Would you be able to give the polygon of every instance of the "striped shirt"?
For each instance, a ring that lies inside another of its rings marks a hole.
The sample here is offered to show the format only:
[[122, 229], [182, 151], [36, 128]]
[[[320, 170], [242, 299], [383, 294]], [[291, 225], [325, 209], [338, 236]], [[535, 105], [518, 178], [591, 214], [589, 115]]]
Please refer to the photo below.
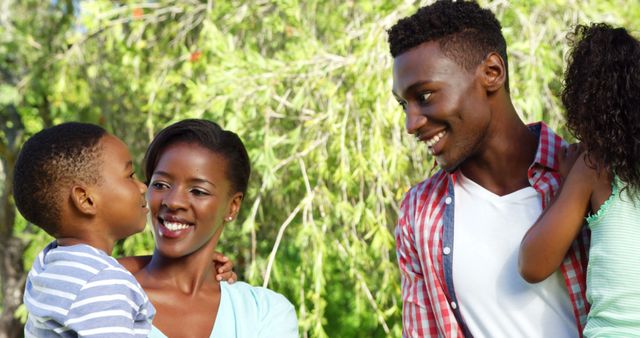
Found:
[[587, 276], [587, 296], [591, 306], [584, 332], [584, 337], [638, 337], [640, 333], [640, 294], [638, 290], [640, 283], [640, 228], [640, 196], [630, 194], [634, 187], [620, 190], [626, 185], [616, 176], [612, 183], [612, 191], [607, 201], [602, 204], [597, 212], [587, 218], [592, 237], [589, 255], [589, 266]]
[[[450, 174], [440, 170], [430, 178], [412, 187], [403, 200], [395, 233], [398, 259], [402, 277], [403, 321], [403, 337], [471, 337], [460, 312], [454, 288], [452, 274], [454, 220], [454, 185], [456, 181], [455, 173]], [[539, 139], [535, 160], [528, 170], [528, 178], [531, 185], [541, 196], [542, 208], [546, 207], [559, 189], [561, 183], [558, 156], [565, 142], [541, 122], [529, 126], [530, 130], [538, 135]], [[586, 272], [589, 238], [588, 231], [584, 230], [573, 244], [562, 264], [561, 269], [569, 294], [578, 331], [581, 332], [586, 320], [589, 305], [586, 300]]]
[[25, 337], [93, 337], [97, 338], [136, 337], [146, 337], [151, 329], [151, 323], [155, 310], [135, 278], [114, 259], [105, 253], [88, 245], [58, 246], [54, 240], [37, 257], [28, 275], [24, 296], [24, 302], [29, 314], [25, 329]]

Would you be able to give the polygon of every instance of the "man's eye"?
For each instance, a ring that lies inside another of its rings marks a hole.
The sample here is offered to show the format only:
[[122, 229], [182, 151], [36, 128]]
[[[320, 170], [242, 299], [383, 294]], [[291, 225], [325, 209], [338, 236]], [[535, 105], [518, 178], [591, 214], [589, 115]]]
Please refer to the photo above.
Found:
[[403, 110], [406, 110], [407, 105], [406, 101], [402, 101], [398, 100], [398, 104], [402, 107]]
[[419, 98], [420, 102], [428, 102], [429, 99], [432, 93], [431, 92], [427, 92], [419, 95]]

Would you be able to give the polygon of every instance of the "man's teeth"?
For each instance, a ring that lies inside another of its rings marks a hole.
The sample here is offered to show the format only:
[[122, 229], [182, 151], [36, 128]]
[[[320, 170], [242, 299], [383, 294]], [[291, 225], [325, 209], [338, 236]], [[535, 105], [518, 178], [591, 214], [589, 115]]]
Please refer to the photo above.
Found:
[[427, 146], [430, 147], [431, 147], [437, 143], [445, 134], [447, 132], [443, 131], [442, 131], [430, 139], [426, 141], [425, 141]]
[[189, 225], [181, 223], [173, 222], [164, 222], [164, 226], [168, 229], [172, 231], [182, 230], [188, 228], [189, 226]]

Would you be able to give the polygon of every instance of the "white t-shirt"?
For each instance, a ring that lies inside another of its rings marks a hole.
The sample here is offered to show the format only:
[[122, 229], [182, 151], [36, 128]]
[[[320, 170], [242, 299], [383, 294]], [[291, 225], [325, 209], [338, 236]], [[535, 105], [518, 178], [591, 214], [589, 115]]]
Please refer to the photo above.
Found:
[[569, 296], [561, 274], [558, 270], [543, 282], [531, 285], [522, 279], [518, 270], [518, 251], [523, 236], [541, 213], [540, 196], [531, 186], [503, 196], [498, 196], [465, 177], [458, 171], [455, 187], [454, 242], [452, 275], [454, 288], [462, 315], [470, 331], [476, 338], [483, 337], [499, 338], [504, 337], [552, 337], [557, 338], [578, 336]]

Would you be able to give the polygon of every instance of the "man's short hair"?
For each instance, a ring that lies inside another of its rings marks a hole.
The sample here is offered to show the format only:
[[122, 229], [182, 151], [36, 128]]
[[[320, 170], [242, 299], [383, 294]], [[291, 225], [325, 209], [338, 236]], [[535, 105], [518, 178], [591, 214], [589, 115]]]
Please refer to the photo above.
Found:
[[486, 57], [490, 52], [497, 52], [504, 60], [507, 77], [505, 87], [508, 91], [508, 71], [506, 47], [506, 43], [501, 31], [501, 25], [490, 10], [481, 8], [476, 2], [443, 0], [421, 8], [414, 14], [398, 21], [388, 32], [388, 38], [391, 55], [395, 57], [425, 42], [438, 41], [443, 53], [464, 68], [470, 71], [474, 70]]
[[41, 228], [54, 237], [60, 226], [61, 209], [65, 193], [71, 185], [76, 182], [84, 184], [98, 184], [100, 180], [101, 152], [99, 141], [107, 132], [99, 126], [84, 123], [70, 122], [45, 129], [37, 133], [27, 140], [21, 150], [15, 165], [13, 184], [13, 192], [16, 206], [25, 219]]

